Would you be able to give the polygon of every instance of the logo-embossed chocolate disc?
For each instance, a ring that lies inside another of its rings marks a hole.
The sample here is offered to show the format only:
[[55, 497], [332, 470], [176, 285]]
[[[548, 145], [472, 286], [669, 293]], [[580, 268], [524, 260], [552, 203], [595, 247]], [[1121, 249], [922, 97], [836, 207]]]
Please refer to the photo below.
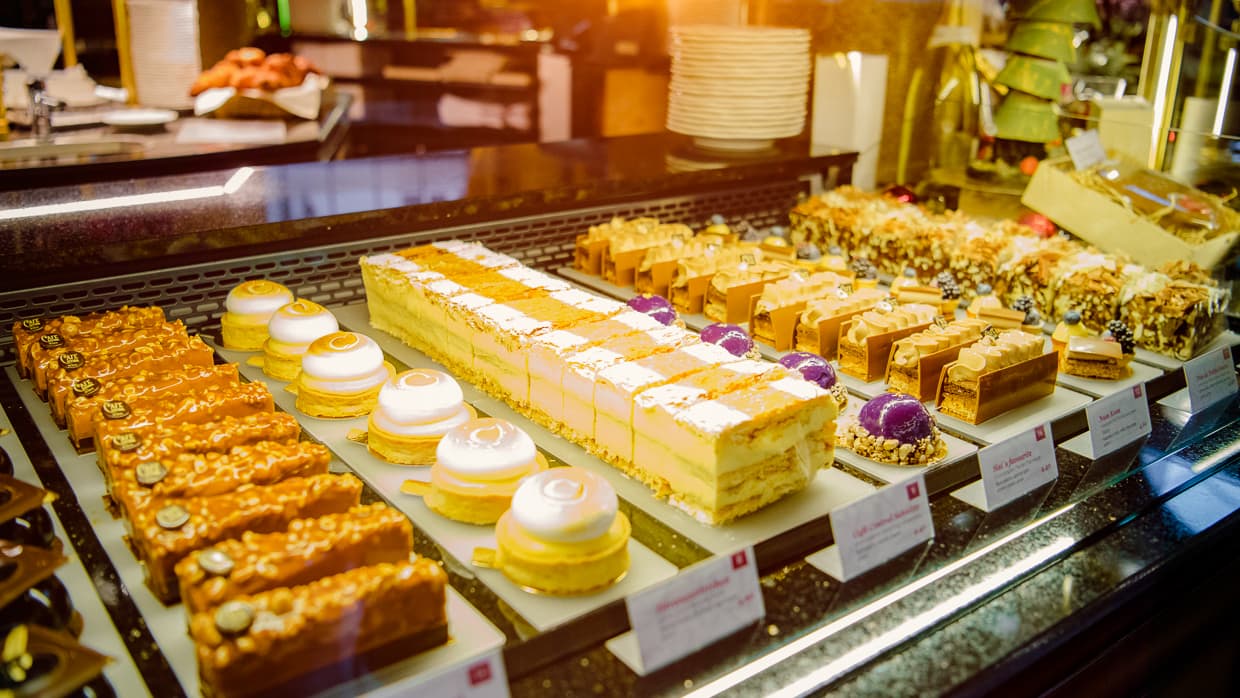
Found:
[[197, 556], [197, 561], [200, 567], [205, 571], [211, 574], [219, 576], [226, 576], [231, 572], [235, 564], [233, 559], [221, 550], [214, 548], [209, 548], [199, 552]]
[[135, 474], [137, 483], [145, 487], [150, 487], [158, 483], [167, 476], [168, 470], [159, 461], [145, 461], [136, 465]]
[[255, 613], [254, 607], [245, 602], [233, 600], [222, 604], [217, 610], [214, 618], [216, 626], [221, 632], [229, 634], [238, 634], [247, 630], [254, 621]]
[[111, 441], [111, 445], [118, 450], [126, 453], [137, 449], [141, 444], [141, 438], [137, 434], [130, 432], [123, 432], [112, 437]]
[[73, 382], [71, 389], [74, 395], [82, 397], [91, 397], [98, 393], [101, 387], [100, 382], [93, 378], [84, 378]]
[[42, 335], [38, 340], [41, 346], [47, 349], [56, 348], [63, 345], [64, 341], [61, 335], [57, 333], [50, 333]]
[[126, 418], [130, 416], [131, 412], [128, 406], [124, 401], [116, 400], [108, 400], [103, 403], [100, 408], [103, 415], [106, 419], [117, 420]]
[[70, 351], [59, 355], [57, 358], [58, 363], [64, 370], [71, 371], [81, 368], [84, 363], [84, 357], [80, 352], [74, 351]]
[[41, 318], [30, 318], [21, 320], [21, 325], [24, 330], [32, 332], [38, 331], [43, 328], [43, 322]]
[[156, 514], [156, 521], [159, 526], [166, 529], [174, 530], [179, 528], [189, 521], [190, 515], [188, 511], [179, 505], [172, 504], [161, 508]]

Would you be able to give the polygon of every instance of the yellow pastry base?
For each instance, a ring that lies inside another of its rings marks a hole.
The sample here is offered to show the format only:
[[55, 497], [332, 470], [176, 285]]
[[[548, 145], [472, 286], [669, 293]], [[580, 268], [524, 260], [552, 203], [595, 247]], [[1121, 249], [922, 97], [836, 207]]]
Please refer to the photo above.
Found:
[[281, 354], [265, 349], [262, 366], [263, 372], [266, 376], [278, 380], [289, 382], [294, 381], [300, 372], [301, 364], [301, 356]]
[[344, 395], [317, 391], [298, 383], [295, 405], [298, 410], [311, 417], [328, 418], [346, 418], [366, 415], [374, 409], [382, 384], [377, 385], [372, 389], [360, 393]]
[[496, 527], [497, 548], [492, 564], [514, 583], [531, 591], [552, 595], [570, 595], [594, 592], [613, 584], [627, 573], [630, 563], [628, 547], [631, 531], [629, 520], [623, 513], [618, 513], [610, 529], [597, 539], [575, 543], [557, 543], [538, 540], [521, 531], [507, 512], [499, 521]]
[[221, 341], [226, 349], [241, 351], [261, 351], [269, 335], [266, 323], [258, 324], [239, 322], [232, 317], [228, 312], [221, 317]]
[[510, 507], [512, 497], [520, 483], [525, 477], [546, 470], [549, 466], [542, 453], [537, 453], [534, 467], [519, 477], [499, 482], [478, 483], [466, 482], [453, 475], [446, 473], [437, 463], [432, 466], [430, 487], [422, 497], [427, 507], [446, 518], [475, 525], [495, 524]]
[[[403, 465], [432, 465], [436, 459], [436, 450], [443, 435], [408, 436], [387, 432], [377, 427], [372, 420], [368, 425], [367, 436], [368, 450], [377, 457], [394, 464]], [[472, 406], [466, 405], [471, 420], [477, 418], [477, 412]]]

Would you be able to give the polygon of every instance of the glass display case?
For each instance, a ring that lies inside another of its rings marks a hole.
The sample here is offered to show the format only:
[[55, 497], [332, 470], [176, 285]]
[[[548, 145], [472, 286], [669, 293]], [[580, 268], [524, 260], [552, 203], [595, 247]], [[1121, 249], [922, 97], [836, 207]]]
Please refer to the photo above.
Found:
[[[297, 692], [344, 695], [447, 691], [450, 680], [466, 696], [504, 682], [513, 695], [798, 695], [828, 691], [883, 695], [1104, 688], [1112, 693], [1174, 679], [1152, 667], [1235, 610], [1224, 581], [1234, 563], [1225, 554], [1237, 537], [1240, 407], [1230, 398], [1196, 411], [1188, 409], [1183, 361], [1141, 354], [1132, 380], [1114, 388], [1056, 386], [1067, 401], [1026, 418], [1049, 426], [1059, 476], [998, 508], [985, 505], [979, 450], [1026, 430], [1009, 422], [951, 429], [953, 455], [938, 465], [900, 470], [876, 468], [843, 453], [802, 492], [727, 525], [704, 525], [460, 375], [464, 398], [482, 416], [503, 417], [528, 432], [549, 465], [583, 467], [610, 482], [632, 527], [629, 575], [600, 593], [563, 597], [532, 594], [472, 560], [486, 529], [447, 523], [401, 489], [412, 470], [379, 462], [349, 434], [366, 421], [313, 419], [299, 412], [285, 382], [268, 379], [246, 354], [218, 347], [227, 292], [247, 279], [270, 279], [333, 311], [341, 328], [373, 337], [395, 369], [437, 366], [425, 355], [371, 325], [358, 261], [431, 242], [473, 240], [568, 283], [625, 301], [635, 293], [572, 270], [577, 238], [593, 225], [644, 215], [701, 229], [716, 215], [735, 228], [783, 226], [798, 200], [847, 183], [856, 154], [791, 145], [778, 152], [720, 160], [660, 135], [610, 140], [514, 146], [368, 161], [281, 166], [114, 185], [31, 192], [20, 202], [0, 200], [0, 220], [11, 226], [0, 285], [0, 320], [7, 324], [134, 305], [156, 305], [212, 343], [217, 363], [233, 362], [247, 381], [268, 384], [276, 409], [297, 416], [304, 438], [328, 448], [332, 473], [353, 473], [361, 480], [361, 503], [385, 502], [412, 520], [414, 552], [443, 565], [449, 642], [425, 651], [368, 652], [335, 664]], [[49, 506], [69, 560], [59, 573], [85, 622], [81, 642], [115, 659], [103, 672], [119, 695], [196, 695], [207, 658], [185, 631], [186, 609], [159, 601], [127, 541], [136, 535], [107, 507], [107, 484], [92, 455], [77, 452], [14, 364], [12, 336], [5, 336], [1, 443], [17, 476], [56, 495]], [[761, 620], [645, 676], [630, 668], [628, 599], [722, 556], [750, 550], [756, 561], [764, 610]], [[831, 512], [911, 476], [922, 476], [934, 533], [928, 540], [844, 582], [824, 552], [837, 542]], [[1091, 456], [1087, 406], [1136, 386], [1149, 413], [1150, 433], [1100, 457]], [[1134, 646], [1151, 656], [1150, 667], [1113, 671]], [[864, 401], [869, 387], [850, 384], [851, 401]], [[1169, 618], [1179, 620], [1177, 635], [1164, 632]], [[1231, 345], [1226, 332], [1209, 351]]]

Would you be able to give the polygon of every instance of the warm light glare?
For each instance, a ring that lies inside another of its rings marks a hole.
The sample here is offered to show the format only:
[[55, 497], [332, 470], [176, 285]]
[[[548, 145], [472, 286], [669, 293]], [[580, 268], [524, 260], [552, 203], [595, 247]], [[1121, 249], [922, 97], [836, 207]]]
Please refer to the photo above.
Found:
[[165, 192], [149, 193], [112, 197], [100, 199], [11, 209], [0, 209], [0, 220], [14, 220], [112, 209], [133, 206], [141, 206], [203, 199], [231, 195], [239, 191], [255, 172], [252, 167], [241, 167], [222, 185], [191, 188]]
[[1217, 107], [1211, 134], [1216, 137], [1222, 137], [1234, 79], [1237, 57], [1237, 48], [1232, 48], [1228, 50], [1221, 82]]
[[1169, 17], [1159, 64], [1153, 108], [1153, 122], [1157, 127], [1151, 133], [1150, 167], [1154, 166], [1161, 148], [1161, 130], [1156, 125], [1162, 124], [1167, 107], [1168, 96], [1167, 92], [1173, 60], [1174, 48], [1177, 36], [1178, 22], [1177, 17], [1173, 15]]

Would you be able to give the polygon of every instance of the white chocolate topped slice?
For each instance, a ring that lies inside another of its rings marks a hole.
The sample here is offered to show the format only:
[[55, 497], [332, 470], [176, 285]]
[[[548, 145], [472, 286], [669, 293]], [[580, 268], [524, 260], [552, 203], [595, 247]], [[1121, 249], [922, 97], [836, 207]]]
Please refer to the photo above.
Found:
[[848, 340], [857, 345], [870, 336], [931, 322], [940, 311], [935, 306], [914, 303], [896, 307], [886, 312], [877, 309], [865, 312], [853, 321], [848, 333]]
[[966, 318], [951, 322], [944, 326], [933, 325], [922, 331], [898, 341], [894, 344], [892, 361], [896, 366], [911, 367], [924, 355], [931, 354], [963, 343], [979, 340], [988, 323], [978, 319]]
[[543, 471], [524, 480], [513, 495], [510, 513], [516, 524], [532, 537], [539, 540], [558, 543], [575, 543], [597, 539], [609, 531], [618, 513], [618, 499], [613, 487], [604, 479], [586, 470], [575, 467], [562, 467]]
[[377, 405], [370, 417], [371, 425], [389, 433], [410, 436], [440, 435], [470, 419], [471, 415], [463, 400], [463, 393], [458, 383], [450, 376], [442, 372], [430, 369], [410, 369], [395, 376], [384, 384], [380, 390]]
[[299, 384], [317, 391], [339, 394], [358, 394], [377, 387], [387, 381], [392, 371], [391, 366], [385, 362], [382, 351], [376, 342], [367, 336], [352, 332], [335, 332], [319, 338], [312, 342], [302, 358], [302, 371], [298, 378]]
[[491, 418], [481, 418], [468, 421], [448, 431], [440, 441], [436, 453], [437, 465], [461, 480], [480, 482], [506, 481], [518, 478], [536, 467], [537, 450], [533, 441], [527, 433], [506, 420]]
[[304, 354], [313, 341], [325, 335], [339, 331], [338, 322], [333, 314], [324, 307], [314, 302], [303, 299], [284, 305], [273, 314], [268, 324], [269, 340], [269, 348], [291, 355]]
[[842, 285], [851, 282], [850, 278], [829, 271], [813, 273], [807, 277], [797, 272], [792, 273], [788, 278], [773, 282], [764, 287], [755, 308], [756, 313], [786, 306], [820, 297], [833, 291]]
[[1018, 330], [1005, 330], [996, 338], [988, 336], [969, 347], [962, 349], [955, 363], [951, 364], [948, 369], [948, 379], [955, 382], [967, 382], [976, 380], [980, 375], [1004, 368], [1041, 355], [1044, 347], [1044, 338]]
[[225, 309], [234, 322], [246, 324], [265, 325], [276, 310], [294, 300], [294, 295], [288, 288], [274, 281], [261, 279], [243, 282], [232, 289], [227, 296], [225, 303]]
[[861, 288], [851, 294], [840, 297], [827, 297], [812, 301], [807, 306], [800, 316], [800, 322], [815, 325], [823, 320], [872, 307], [885, 298], [887, 294], [876, 289], [868, 288]]

